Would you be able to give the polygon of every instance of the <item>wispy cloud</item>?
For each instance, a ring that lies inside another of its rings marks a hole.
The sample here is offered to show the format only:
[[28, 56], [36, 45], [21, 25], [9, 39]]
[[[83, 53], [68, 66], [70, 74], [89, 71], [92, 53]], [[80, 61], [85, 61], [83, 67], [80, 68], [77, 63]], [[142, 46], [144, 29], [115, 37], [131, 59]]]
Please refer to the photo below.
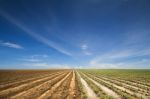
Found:
[[109, 63], [110, 62], [106, 63], [108, 62], [102, 63], [97, 63], [89, 66], [89, 67], [94, 68], [107, 69], [111, 69], [109, 68], [114, 69], [141, 69], [146, 68], [144, 69], [148, 68], [149, 70], [150, 60], [148, 59], [140, 59], [142, 60], [127, 62], [123, 61], [123, 62]]
[[117, 46], [114, 47], [110, 50], [106, 51], [103, 53], [99, 55], [99, 54], [94, 58], [90, 60], [89, 65], [94, 67], [95, 66], [101, 68], [130, 68], [139, 66], [140, 68], [140, 65], [146, 67], [149, 65], [150, 65], [150, 63], [144, 60], [149, 60], [147, 56], [150, 56], [150, 46], [147, 45], [149, 41], [149, 35], [150, 37], [149, 30], [134, 30], [134, 28], [131, 32], [131, 30], [123, 35], [123, 37], [119, 43], [116, 43]]
[[140, 64], [148, 61], [144, 61], [148, 59], [141, 59], [140, 61], [138, 60], [136, 61], [126, 62], [126, 60], [136, 59], [137, 56], [139, 58], [144, 56], [146, 55], [150, 55], [150, 48], [146, 49], [140, 50], [131, 49], [133, 50], [129, 49], [131, 50], [125, 50], [112, 52], [96, 57], [89, 62], [90, 67], [91, 66], [95, 66], [101, 68], [117, 68], [128, 67], [129, 69], [129, 65], [131, 68], [132, 66]]
[[89, 47], [85, 44], [83, 44], [82, 46], [81, 44], [81, 49], [84, 50], [85, 50]]
[[81, 47], [82, 51], [84, 55], [92, 55], [92, 53], [88, 51], [88, 45], [86, 44], [82, 44]]
[[[45, 54], [41, 55], [35, 54], [37, 55], [32, 55], [21, 59], [21, 61], [32, 62], [40, 62], [44, 60], [49, 57], [49, 56]], [[19, 58], [19, 60], [20, 60], [20, 59]]]
[[26, 27], [15, 19], [5, 12], [1, 10], [0, 9], [0, 14], [12, 23], [14, 24], [24, 31], [38, 41], [56, 50], [59, 52], [69, 56], [73, 56], [72, 55], [71, 53], [67, 51], [57, 43], [50, 40], [44, 37], [33, 31]]
[[46, 58], [50, 57], [46, 54], [41, 54], [43, 55], [35, 54], [37, 55], [33, 55], [30, 57], [34, 58], [39, 57]]
[[119, 63], [95, 63], [97, 64], [93, 64], [89, 66], [88, 67], [88, 68], [92, 68], [103, 69], [117, 69], [122, 68], [122, 65]]
[[48, 67], [50, 66], [46, 63], [42, 62], [36, 62], [34, 63], [24, 63], [21, 65], [25, 66], [38, 67]]
[[65, 64], [49, 64], [50, 69], [51, 68], [53, 68], [60, 69], [58, 68], [63, 69], [70, 69], [74, 66], [72, 66]]
[[70, 69], [71, 67], [71, 66], [64, 64], [51, 64], [44, 62], [37, 62], [33, 63], [25, 63], [21, 64], [24, 66], [37, 67], [42, 68], [46, 68], [59, 69], [59, 68], [62, 69]]
[[22, 49], [24, 48], [20, 45], [15, 43], [10, 42], [6, 42], [0, 41], [0, 45], [3, 46], [13, 48], [18, 49]]
[[124, 62], [118, 62], [114, 63], [104, 62], [105, 63], [101, 62], [96, 63], [92, 63], [86, 68], [90, 68], [105, 69], [136, 69], [145, 68], [149, 68], [150, 63], [149, 59], [147, 62], [147, 59], [142, 59], [138, 61]]
[[27, 59], [21, 59], [22, 61], [33, 62], [38, 62], [42, 60], [39, 59], [29, 58]]

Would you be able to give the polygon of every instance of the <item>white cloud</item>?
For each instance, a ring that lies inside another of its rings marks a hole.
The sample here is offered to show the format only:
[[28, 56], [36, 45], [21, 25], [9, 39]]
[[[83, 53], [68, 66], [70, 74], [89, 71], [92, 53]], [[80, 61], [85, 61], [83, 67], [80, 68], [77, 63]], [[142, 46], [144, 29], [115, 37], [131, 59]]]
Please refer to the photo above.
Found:
[[87, 44], [83, 44], [82, 46], [81, 44], [81, 48], [84, 55], [91, 55], [93, 54], [89, 51], [88, 50], [88, 45]]
[[97, 57], [92, 60], [91, 61], [91, 62], [95, 62], [107, 60], [114, 60], [128, 58], [133, 57], [137, 57], [146, 55], [150, 55], [150, 48], [148, 48], [146, 49], [140, 50], [130, 49], [119, 51], [118, 51], [107, 53], [103, 55], [101, 55]]
[[36, 62], [38, 63], [24, 63], [21, 65], [25, 66], [38, 67], [48, 67], [50, 66], [46, 63], [42, 63]]
[[[21, 59], [22, 61], [33, 62], [40, 62], [44, 60], [49, 57], [49, 56], [45, 54], [41, 55], [40, 55], [36, 54], [38, 55], [33, 55], [26, 57], [25, 57]], [[20, 59], [19, 58], [19, 60], [20, 60]]]
[[92, 68], [96, 69], [94, 68], [99, 69], [138, 69], [149, 68], [150, 62], [144, 62], [141, 61], [137, 62], [125, 63], [121, 62], [123, 63], [119, 62], [121, 63], [100, 63], [91, 65], [86, 68]]
[[50, 64], [50, 66], [49, 64], [50, 68], [63, 69], [72, 69], [70, 68], [74, 67], [66, 64]]
[[122, 65], [118, 63], [118, 64], [105, 63], [101, 63], [97, 64], [93, 64], [91, 67], [92, 68], [98, 68], [103, 69], [107, 69], [111, 68], [112, 69], [121, 68]]
[[22, 49], [24, 48], [20, 45], [15, 43], [7, 42], [2, 42], [1, 40], [0, 45], [3, 46], [13, 48], [18, 49]]
[[24, 63], [21, 65], [26, 66], [36, 67], [45, 68], [58, 69], [71, 69], [72, 66], [67, 65], [63, 64], [49, 64], [45, 62], [36, 62], [34, 63]]
[[39, 59], [29, 58], [27, 59], [21, 59], [21, 60], [29, 62], [38, 62], [42, 60]]
[[84, 50], [85, 50], [89, 47], [85, 44], [83, 44], [82, 46], [81, 44], [81, 49]]
[[130, 60], [127, 58], [132, 58], [141, 57], [145, 55], [150, 55], [150, 49], [145, 49], [141, 50], [127, 50], [112, 52], [102, 55], [101, 55], [90, 60], [89, 64], [91, 67], [104, 68], [124, 68], [129, 67], [127, 68], [134, 67], [141, 64], [141, 65], [147, 62], [147, 58], [146, 60], [145, 58], [140, 61], [139, 60], [128, 62], [124, 61], [127, 59]]

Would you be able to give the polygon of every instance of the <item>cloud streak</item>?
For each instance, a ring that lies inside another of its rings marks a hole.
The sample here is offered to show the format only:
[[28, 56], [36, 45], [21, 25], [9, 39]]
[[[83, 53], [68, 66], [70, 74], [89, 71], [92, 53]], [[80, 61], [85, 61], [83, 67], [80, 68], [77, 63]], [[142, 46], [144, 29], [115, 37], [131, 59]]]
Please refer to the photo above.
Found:
[[16, 26], [24, 31], [29, 35], [31, 36], [38, 41], [54, 49], [63, 54], [70, 56], [72, 56], [72, 54], [67, 51], [63, 48], [57, 43], [50, 40], [42, 36], [37, 33], [36, 33], [33, 31], [29, 29], [22, 24], [20, 23], [15, 19], [5, 12], [1, 10], [0, 9], [0, 13], [1, 15], [12, 23], [16, 25]]
[[46, 63], [42, 62], [36, 62], [34, 63], [25, 63], [21, 65], [25, 66], [38, 67], [48, 67], [50, 66]]
[[[148, 61], [143, 61], [143, 59], [129, 62], [128, 61], [130, 61], [132, 59], [136, 59], [136, 57], [142, 57], [148, 55], [150, 55], [150, 48], [146, 48], [148, 49], [138, 50], [133, 49], [131, 50], [125, 50], [113, 52], [109, 53], [96, 57], [89, 62], [90, 67], [91, 66], [94, 66], [98, 68], [98, 67], [101, 68], [116, 68], [129, 67], [127, 68], [134, 66], [135, 66], [142, 63], [144, 64], [144, 63]], [[146, 59], [144, 59], [144, 60], [148, 60]], [[125, 60], [129, 60], [127, 61]]]
[[42, 60], [38, 59], [30, 58], [28, 59], [21, 59], [22, 61], [33, 62], [38, 62]]
[[63, 64], [51, 64], [44, 62], [35, 62], [33, 63], [24, 63], [21, 65], [26, 66], [34, 67], [39, 68], [37, 67], [42, 68], [46, 68], [57, 69], [61, 68], [59, 69], [71, 69], [71, 66]]
[[[32, 55], [21, 59], [21, 61], [32, 62], [40, 62], [48, 58], [49, 56], [45, 54], [41, 55]], [[20, 60], [20, 59], [19, 58], [19, 60]]]
[[24, 48], [20, 45], [15, 43], [7, 42], [0, 42], [0, 45], [3, 46], [11, 48], [19, 49], [23, 49]]

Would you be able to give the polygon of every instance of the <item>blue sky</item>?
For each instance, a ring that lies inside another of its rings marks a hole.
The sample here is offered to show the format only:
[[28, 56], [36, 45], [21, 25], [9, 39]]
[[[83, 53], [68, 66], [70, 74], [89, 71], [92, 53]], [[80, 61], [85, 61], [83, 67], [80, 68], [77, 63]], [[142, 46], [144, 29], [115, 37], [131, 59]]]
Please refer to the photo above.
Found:
[[14, 69], [51, 68], [150, 68], [150, 4], [150, 0], [0, 0], [0, 69]]

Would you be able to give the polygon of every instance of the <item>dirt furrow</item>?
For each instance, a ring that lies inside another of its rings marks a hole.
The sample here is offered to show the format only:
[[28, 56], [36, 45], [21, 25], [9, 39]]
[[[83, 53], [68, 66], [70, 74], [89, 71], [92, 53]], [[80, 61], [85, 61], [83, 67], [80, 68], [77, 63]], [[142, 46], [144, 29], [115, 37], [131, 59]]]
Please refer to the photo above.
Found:
[[89, 77], [83, 73], [81, 73], [85, 76], [95, 84], [101, 88], [107, 95], [111, 96], [116, 99], [120, 99], [120, 96], [116, 93], [110, 89], [102, 85], [96, 81]]
[[69, 94], [67, 98], [68, 99], [73, 99], [75, 96], [75, 89], [76, 91], [75, 86], [75, 74], [73, 70], [73, 75], [71, 81], [69, 90]]
[[44, 74], [34, 78], [29, 78], [24, 80], [18, 81], [15, 82], [2, 85], [0, 85], [0, 91], [10, 88], [18, 86], [22, 84], [27, 83], [40, 79], [44, 77], [47, 77], [54, 74], [58, 73], [60, 72], [54, 72], [56, 73], [45, 74], [44, 76]]
[[57, 73], [59, 74], [55, 74], [49, 77], [44, 78], [28, 83], [26, 83], [16, 87], [7, 89], [0, 92], [0, 98], [7, 98], [21, 92], [29, 89], [42, 83], [55, 77], [60, 74], [62, 73]]
[[58, 82], [52, 86], [52, 88], [48, 90], [39, 97], [37, 98], [40, 99], [46, 99], [50, 98], [51, 99], [52, 94], [53, 94], [58, 87], [68, 78], [71, 73], [71, 72], [68, 74], [62, 79]]
[[65, 77], [67, 73], [62, 73], [64, 74], [57, 75], [57, 78], [55, 75], [55, 78], [48, 80], [47, 80], [41, 84], [30, 89], [16, 95], [10, 98], [13, 99], [21, 99], [19, 98], [28, 99], [34, 99], [38, 97], [53, 86], [53, 85], [64, 77]]
[[[48, 98], [50, 99], [67, 99], [67, 95], [68, 97], [70, 90], [69, 92], [69, 87], [71, 86], [69, 86], [71, 82], [71, 79], [73, 75], [73, 73], [70, 74], [72, 75], [68, 75], [70, 76], [66, 78], [68, 79], [65, 79], [61, 85], [57, 88], [51, 96], [51, 97]], [[74, 99], [70, 97], [69, 99]], [[42, 99], [43, 99], [43, 98], [42, 97]]]
[[87, 99], [99, 99], [94, 92], [89, 86], [86, 81], [82, 78], [78, 72], [77, 71], [77, 75], [78, 75], [80, 79], [82, 84], [83, 84], [83, 87], [87, 94]]

